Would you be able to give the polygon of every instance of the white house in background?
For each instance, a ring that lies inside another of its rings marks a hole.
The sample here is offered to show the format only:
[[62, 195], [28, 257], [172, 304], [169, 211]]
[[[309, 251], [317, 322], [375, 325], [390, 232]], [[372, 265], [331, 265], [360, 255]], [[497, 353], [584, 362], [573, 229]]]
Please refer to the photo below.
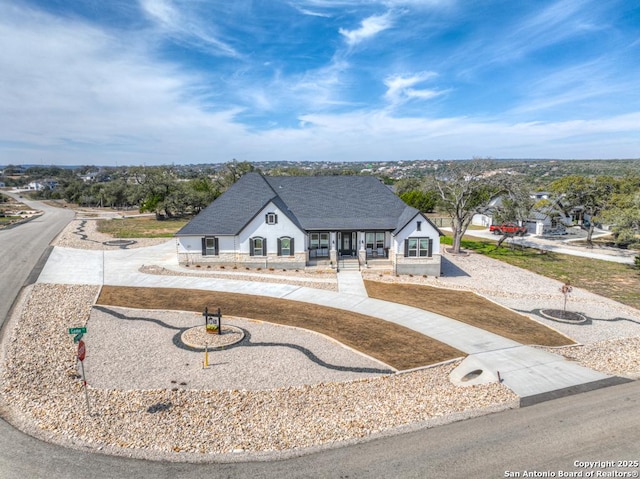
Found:
[[[547, 192], [537, 192], [531, 194], [531, 198], [536, 202], [543, 200], [549, 200], [549, 204], [531, 211], [528, 218], [522, 222], [522, 226], [525, 226], [530, 234], [540, 235], [560, 232], [572, 224], [573, 218], [566, 215], [561, 206], [557, 200], [553, 200], [551, 194]], [[502, 196], [497, 196], [490, 201], [488, 210], [483, 214], [476, 214], [472, 219], [472, 225], [488, 227], [494, 224], [494, 213], [502, 205]]]
[[299, 269], [325, 261], [335, 265], [342, 259], [356, 260], [361, 268], [374, 261], [385, 264], [395, 273], [439, 276], [441, 271], [440, 238], [442, 234], [434, 224], [418, 210], [406, 204], [378, 179], [368, 176], [346, 176], [268, 177], [255, 173], [248, 173], [176, 233], [178, 258], [181, 265], [189, 263], [271, 268]]
[[45, 180], [41, 181], [36, 181], [30, 182], [27, 186], [27, 190], [32, 190], [39, 191], [47, 189], [54, 190], [58, 186], [58, 182], [54, 180]]

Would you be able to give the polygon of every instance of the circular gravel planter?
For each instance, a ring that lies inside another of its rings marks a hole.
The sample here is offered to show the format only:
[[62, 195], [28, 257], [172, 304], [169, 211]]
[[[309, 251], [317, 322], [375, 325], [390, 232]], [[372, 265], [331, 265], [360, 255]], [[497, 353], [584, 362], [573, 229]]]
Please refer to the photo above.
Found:
[[240, 342], [244, 337], [244, 331], [238, 327], [227, 325], [223, 325], [221, 329], [221, 334], [207, 332], [204, 326], [199, 326], [188, 329], [181, 334], [181, 339], [183, 343], [193, 348], [200, 348], [204, 349], [206, 347], [211, 350], [228, 346]]
[[128, 246], [138, 243], [134, 240], [110, 240], [108, 241], [103, 242], [104, 245], [109, 246], [117, 246], [122, 248]]
[[549, 319], [566, 323], [577, 324], [583, 323], [586, 321], [586, 317], [578, 313], [567, 311], [551, 309], [540, 310], [541, 315]]

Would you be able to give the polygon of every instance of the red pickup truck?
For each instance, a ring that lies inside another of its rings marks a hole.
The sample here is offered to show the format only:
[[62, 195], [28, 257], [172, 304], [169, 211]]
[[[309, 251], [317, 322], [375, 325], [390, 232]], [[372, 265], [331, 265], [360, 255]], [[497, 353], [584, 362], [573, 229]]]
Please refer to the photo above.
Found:
[[513, 223], [505, 223], [501, 225], [491, 225], [490, 230], [493, 234], [500, 235], [508, 234], [518, 236], [523, 236], [527, 233], [527, 229], [523, 226], [519, 226]]

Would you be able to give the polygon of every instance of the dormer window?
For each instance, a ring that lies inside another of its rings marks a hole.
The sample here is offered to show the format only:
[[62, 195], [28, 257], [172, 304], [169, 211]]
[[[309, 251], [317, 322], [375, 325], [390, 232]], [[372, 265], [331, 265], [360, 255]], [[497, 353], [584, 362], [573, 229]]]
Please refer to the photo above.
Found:
[[272, 212], [266, 214], [266, 223], [270, 225], [277, 224], [277, 214]]

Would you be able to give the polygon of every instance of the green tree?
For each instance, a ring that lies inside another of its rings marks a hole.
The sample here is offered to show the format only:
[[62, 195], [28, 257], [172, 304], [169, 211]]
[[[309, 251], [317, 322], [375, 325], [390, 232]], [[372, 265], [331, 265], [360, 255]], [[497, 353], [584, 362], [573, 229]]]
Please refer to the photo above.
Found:
[[203, 176], [191, 180], [184, 184], [184, 194], [189, 209], [195, 214], [199, 213], [204, 208], [216, 199], [221, 193], [219, 187], [207, 176], [203, 175]]
[[132, 169], [131, 173], [135, 181], [139, 188], [139, 195], [140, 199], [139, 208], [140, 212], [153, 212], [159, 220], [164, 217], [170, 218], [174, 216], [175, 198], [172, 198], [172, 194], [178, 189], [178, 182], [172, 167], [143, 167]]
[[438, 200], [437, 192], [430, 190], [432, 191], [411, 190], [400, 195], [400, 198], [407, 204], [423, 212], [433, 212]]
[[218, 176], [217, 181], [220, 191], [224, 191], [240, 179], [245, 174], [251, 172], [258, 171], [251, 163], [243, 161], [242, 163], [234, 159], [233, 161], [226, 163], [222, 171]]
[[394, 189], [397, 195], [401, 197], [404, 194], [414, 190], [423, 190], [423, 184], [420, 179], [416, 178], [404, 178], [395, 182]]

